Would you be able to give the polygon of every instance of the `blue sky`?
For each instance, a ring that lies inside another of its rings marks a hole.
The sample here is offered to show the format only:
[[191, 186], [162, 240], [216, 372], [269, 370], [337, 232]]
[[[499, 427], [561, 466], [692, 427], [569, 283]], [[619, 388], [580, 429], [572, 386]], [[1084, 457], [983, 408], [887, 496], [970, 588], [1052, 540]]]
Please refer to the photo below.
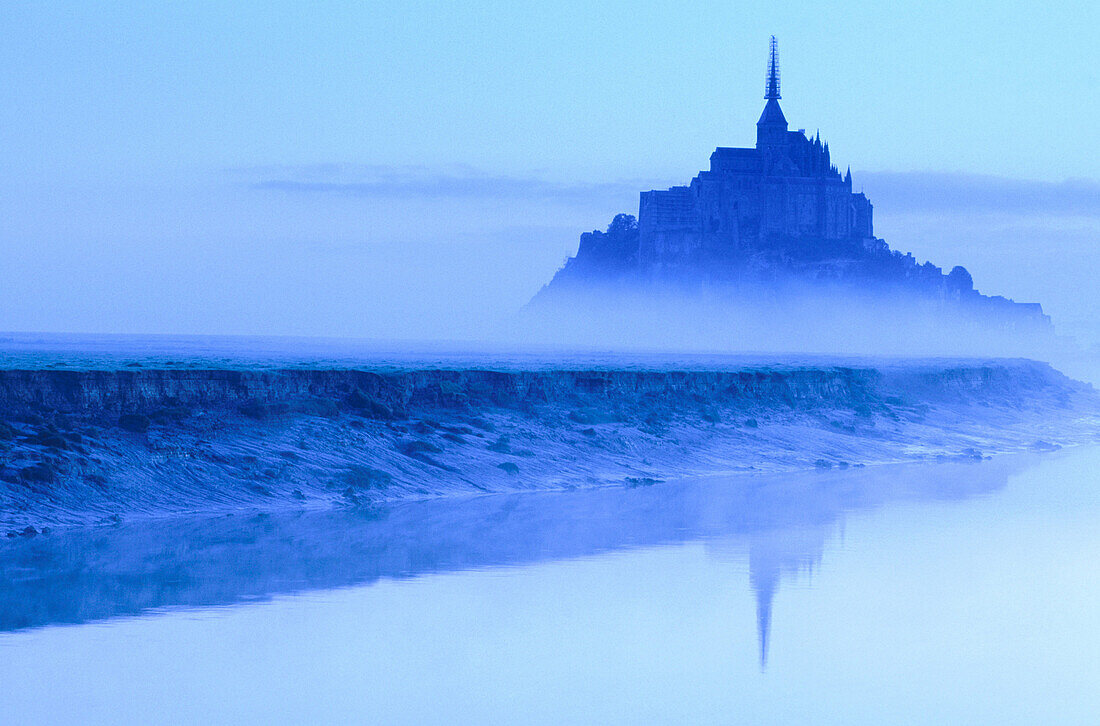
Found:
[[[1084, 332], [1100, 314], [1100, 300], [1083, 286], [1099, 271], [1100, 50], [1095, 40], [1100, 14], [1095, 3], [890, 3], [491, 3], [34, 3], [0, 4], [0, 254], [0, 330], [267, 333], [367, 336], [473, 334], [501, 311], [523, 303], [575, 247], [580, 231], [604, 226], [616, 211], [636, 211], [637, 191], [687, 182], [717, 145], [751, 145], [761, 106], [768, 35], [779, 36], [785, 112], [793, 128], [821, 129], [839, 163], [849, 165], [876, 205], [876, 232], [892, 245], [945, 266], [965, 264], [983, 291], [1043, 302], [1063, 325]], [[914, 171], [938, 174], [933, 188]]]

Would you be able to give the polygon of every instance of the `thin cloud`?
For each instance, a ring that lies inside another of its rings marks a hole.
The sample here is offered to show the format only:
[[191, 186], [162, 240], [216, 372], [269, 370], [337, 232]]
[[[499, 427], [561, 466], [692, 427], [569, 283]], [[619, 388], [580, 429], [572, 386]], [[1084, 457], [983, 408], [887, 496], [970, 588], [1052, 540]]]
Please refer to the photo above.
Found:
[[297, 194], [324, 194], [378, 198], [427, 199], [529, 199], [575, 201], [601, 199], [617, 195], [638, 193], [640, 182], [560, 182], [543, 178], [485, 174], [467, 169], [434, 171], [417, 167], [359, 167], [351, 168], [327, 165], [319, 165], [297, 169], [285, 169], [283, 174], [253, 182], [252, 189]]
[[[573, 203], [618, 200], [645, 190], [670, 186], [668, 180], [638, 180], [563, 182], [536, 175], [518, 176], [489, 174], [470, 167], [454, 166], [441, 169], [413, 166], [315, 164], [304, 166], [275, 166], [242, 168], [231, 171], [254, 180], [249, 184], [254, 190], [292, 194], [332, 195], [368, 198], [526, 200]], [[931, 172], [856, 172], [855, 189], [864, 189], [878, 210], [894, 214], [999, 214], [1004, 215], [1100, 218], [1100, 180], [1074, 179], [1057, 182], [1013, 179], [1005, 177]]]
[[907, 172], [862, 172], [854, 175], [856, 189], [863, 187], [877, 208], [894, 213], [1002, 214], [1028, 216], [1086, 217], [1100, 219], [1100, 182], [1094, 180], [1074, 179], [1057, 182], [1012, 179], [1003, 177], [945, 173]]

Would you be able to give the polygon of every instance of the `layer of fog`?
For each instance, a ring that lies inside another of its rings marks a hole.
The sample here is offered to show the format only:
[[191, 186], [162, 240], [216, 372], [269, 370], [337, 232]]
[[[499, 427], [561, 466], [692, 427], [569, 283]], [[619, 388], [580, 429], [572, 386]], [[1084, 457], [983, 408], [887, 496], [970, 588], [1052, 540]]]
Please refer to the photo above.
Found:
[[[524, 179], [465, 170], [324, 167], [245, 169], [116, 183], [106, 179], [91, 188], [23, 185], [0, 193], [0, 330], [76, 332], [286, 335], [418, 340], [525, 340], [532, 337], [513, 317], [576, 249], [580, 232], [605, 227], [615, 212], [635, 212], [639, 189], [664, 187], [683, 179], [616, 180], [572, 185], [536, 175]], [[946, 268], [964, 264], [983, 293], [1043, 304], [1060, 335], [1073, 337], [1086, 349], [1100, 341], [1100, 298], [1092, 283], [1100, 263], [1100, 213], [1092, 202], [1096, 185], [1034, 183], [961, 176], [938, 176], [932, 196], [924, 174], [855, 174], [876, 205], [876, 232], [896, 248]], [[819, 351], [849, 341], [857, 348], [869, 346], [871, 328], [859, 317], [835, 332], [813, 307], [770, 316], [762, 311], [757, 332], [685, 334], [664, 304], [641, 315], [626, 315], [618, 332], [606, 330], [607, 318], [571, 321], [593, 346], [615, 343], [728, 346], [744, 349], [809, 342]], [[911, 336], [918, 326], [898, 323], [882, 350], [914, 350], [921, 339], [943, 344], [942, 334]], [[733, 313], [710, 316], [684, 316], [706, 331], [715, 328], [699, 321], [752, 317]], [[973, 347], [984, 338], [967, 334], [941, 348]], [[906, 314], [888, 315], [885, 330]]]
[[713, 289], [697, 294], [669, 288], [649, 288], [639, 291], [624, 291], [621, 285], [565, 290], [537, 301], [523, 311], [518, 323], [502, 329], [517, 340], [585, 347], [602, 345], [615, 348], [673, 349], [704, 352], [743, 351], [801, 352], [821, 354], [890, 355], [1032, 356], [1049, 352], [1055, 337], [1038, 322], [1007, 321], [979, 311], [961, 313], [953, 307], [928, 299], [901, 296], [896, 292], [864, 292], [857, 295], [840, 287], [788, 286], [780, 290], [743, 290], [737, 293]]

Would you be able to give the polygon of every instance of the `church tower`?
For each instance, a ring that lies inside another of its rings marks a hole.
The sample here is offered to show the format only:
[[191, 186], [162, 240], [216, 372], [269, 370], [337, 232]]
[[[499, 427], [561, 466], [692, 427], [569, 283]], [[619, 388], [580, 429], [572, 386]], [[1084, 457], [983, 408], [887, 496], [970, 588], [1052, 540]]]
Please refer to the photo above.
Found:
[[770, 43], [770, 52], [767, 76], [765, 98], [767, 102], [762, 114], [757, 124], [757, 149], [763, 149], [774, 148], [785, 144], [788, 124], [779, 104], [780, 94], [780, 77], [778, 61], [778, 49], [776, 37], [772, 35]]

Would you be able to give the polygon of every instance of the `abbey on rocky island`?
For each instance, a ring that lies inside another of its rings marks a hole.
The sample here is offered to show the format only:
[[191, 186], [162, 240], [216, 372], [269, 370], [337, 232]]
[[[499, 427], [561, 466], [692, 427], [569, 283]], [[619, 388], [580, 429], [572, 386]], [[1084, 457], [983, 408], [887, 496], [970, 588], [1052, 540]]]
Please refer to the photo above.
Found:
[[688, 185], [641, 192], [638, 216], [618, 214], [606, 230], [581, 234], [578, 251], [531, 302], [536, 305], [559, 297], [559, 293], [602, 287], [635, 294], [656, 288], [689, 294], [782, 297], [813, 288], [820, 295], [886, 296], [898, 302], [914, 301], [926, 308], [961, 311], [1010, 328], [1050, 328], [1050, 321], [1038, 303], [1017, 303], [1004, 297], [980, 295], [966, 269], [958, 265], [945, 275], [942, 268], [890, 249], [885, 241], [874, 236], [872, 202], [861, 192], [853, 192], [851, 170], [841, 174], [832, 161], [828, 144], [802, 130], [791, 131], [780, 105], [780, 77], [776, 39], [772, 36], [766, 80], [766, 104], [757, 124], [755, 148], [718, 147], [710, 156], [710, 170], [700, 172]]

